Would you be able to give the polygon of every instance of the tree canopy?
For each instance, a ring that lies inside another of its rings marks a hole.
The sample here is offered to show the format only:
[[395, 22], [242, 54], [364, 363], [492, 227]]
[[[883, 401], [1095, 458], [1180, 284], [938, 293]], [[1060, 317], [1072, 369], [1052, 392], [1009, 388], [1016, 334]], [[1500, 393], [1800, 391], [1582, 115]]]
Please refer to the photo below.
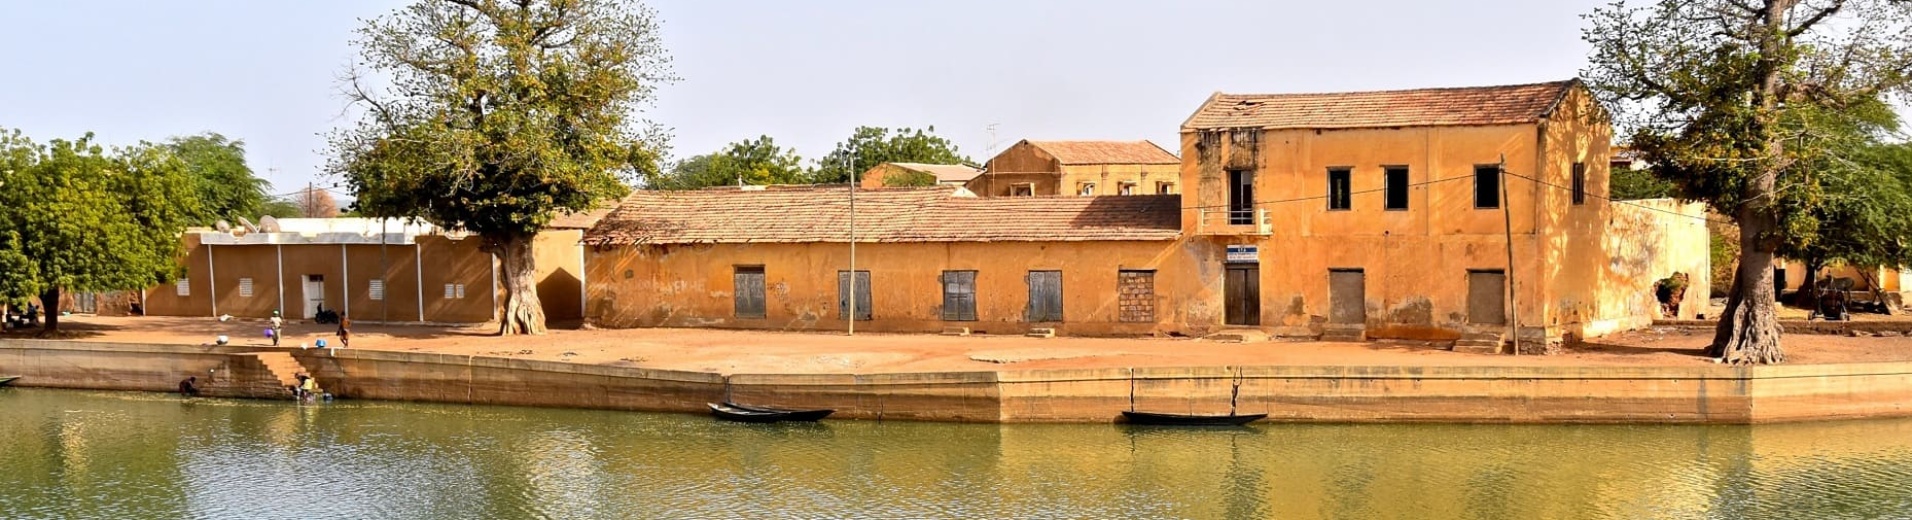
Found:
[[816, 183], [845, 183], [872, 167], [885, 162], [907, 162], [933, 164], [975, 164], [969, 158], [960, 154], [954, 144], [942, 137], [936, 135], [932, 125], [926, 129], [858, 127], [847, 140], [837, 144], [833, 151], [818, 160], [812, 181]]
[[692, 189], [741, 183], [755, 185], [805, 183], [811, 174], [803, 165], [803, 160], [793, 149], [778, 146], [771, 137], [766, 135], [754, 139], [730, 143], [717, 152], [695, 156], [677, 163], [667, 172], [651, 183], [652, 187], [663, 189]]
[[[0, 132], [0, 298], [12, 300], [37, 296], [49, 311], [56, 309], [62, 290], [87, 292], [140, 289], [172, 279], [178, 272], [177, 258], [183, 251], [178, 235], [203, 210], [194, 176], [187, 165], [166, 146], [146, 143], [107, 152], [88, 135], [78, 139], [36, 143], [18, 131]], [[47, 331], [57, 330], [57, 312], [48, 312]]]
[[1594, 48], [1591, 67], [1584, 74], [1590, 86], [1613, 108], [1628, 140], [1661, 178], [1672, 183], [1679, 198], [1703, 201], [1738, 225], [1741, 243], [1739, 266], [1710, 353], [1729, 363], [1777, 363], [1784, 359], [1774, 305], [1773, 259], [1787, 241], [1815, 235], [1821, 226], [1815, 213], [1825, 202], [1816, 172], [1849, 160], [1850, 139], [1881, 96], [1904, 94], [1912, 75], [1912, 4], [1890, 0], [1663, 0], [1640, 6], [1621, 0], [1587, 15], [1591, 25], [1582, 35]]
[[[336, 156], [331, 168], [350, 184], [358, 212], [371, 217], [418, 217], [439, 226], [467, 230], [481, 237], [502, 265], [501, 278], [506, 291], [500, 333], [543, 333], [545, 326], [535, 289], [531, 239], [561, 211], [585, 211], [627, 192], [626, 179], [657, 172], [658, 148], [648, 143], [632, 114], [650, 102], [657, 87], [672, 80], [654, 12], [636, 0], [417, 0], [396, 12], [366, 21], [356, 42], [363, 57], [346, 86], [355, 108], [362, 111], [358, 126], [335, 133], [331, 141]], [[383, 89], [368, 85], [366, 72], [390, 79]]]
[[208, 132], [202, 134], [172, 138], [165, 143], [165, 148], [181, 160], [193, 176], [202, 209], [195, 217], [198, 222], [208, 224], [216, 220], [236, 221], [240, 217], [252, 219], [263, 214], [265, 205], [269, 200], [270, 182], [256, 176], [246, 162], [243, 141], [230, 139], [217, 133]]

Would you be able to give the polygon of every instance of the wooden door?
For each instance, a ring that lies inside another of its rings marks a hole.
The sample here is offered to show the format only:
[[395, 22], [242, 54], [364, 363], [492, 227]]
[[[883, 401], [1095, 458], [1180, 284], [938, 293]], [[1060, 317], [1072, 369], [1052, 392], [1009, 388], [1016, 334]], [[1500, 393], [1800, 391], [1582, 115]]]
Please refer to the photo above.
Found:
[[1062, 271], [1029, 271], [1027, 280], [1028, 290], [1028, 303], [1026, 311], [1026, 322], [1063, 322]]
[[[855, 290], [854, 289], [857, 321], [869, 321], [873, 319], [870, 279], [870, 273], [866, 271], [856, 271]], [[851, 294], [851, 283], [849, 271], [839, 271], [839, 286], [838, 319], [844, 319], [848, 316], [850, 301], [845, 295]]]
[[1225, 289], [1225, 325], [1235, 325], [1254, 326], [1260, 324], [1259, 286], [1259, 266], [1249, 265], [1231, 265], [1226, 268]]

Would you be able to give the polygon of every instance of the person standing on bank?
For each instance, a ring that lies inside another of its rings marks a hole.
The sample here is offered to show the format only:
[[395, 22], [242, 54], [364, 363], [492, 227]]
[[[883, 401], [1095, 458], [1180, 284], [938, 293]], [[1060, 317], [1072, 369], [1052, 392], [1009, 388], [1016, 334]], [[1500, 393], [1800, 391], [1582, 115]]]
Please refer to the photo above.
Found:
[[337, 335], [340, 341], [340, 348], [349, 348], [350, 324], [350, 318], [344, 314], [340, 314]]
[[270, 318], [270, 322], [272, 346], [276, 347], [280, 345], [280, 340], [282, 336], [284, 321], [279, 310], [275, 310]]

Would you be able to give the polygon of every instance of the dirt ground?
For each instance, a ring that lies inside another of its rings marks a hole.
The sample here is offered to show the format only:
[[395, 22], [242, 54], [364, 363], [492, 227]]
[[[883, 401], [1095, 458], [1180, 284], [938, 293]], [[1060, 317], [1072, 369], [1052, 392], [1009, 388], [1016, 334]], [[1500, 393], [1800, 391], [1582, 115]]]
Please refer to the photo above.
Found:
[[[1520, 356], [1456, 353], [1425, 344], [1387, 341], [1366, 343], [1292, 342], [1223, 343], [1196, 339], [1154, 338], [1031, 338], [1019, 336], [950, 337], [934, 335], [811, 333], [687, 329], [555, 330], [542, 337], [496, 337], [494, 326], [449, 327], [354, 324], [351, 348], [475, 355], [726, 373], [863, 373], [1129, 367], [1259, 365], [1405, 365], [1440, 366], [1686, 365], [1712, 363], [1701, 354], [1711, 330], [1660, 328], [1610, 336], [1554, 356]], [[90, 341], [186, 344], [206, 344], [222, 333], [236, 344], [267, 345], [264, 320], [236, 319], [225, 323], [212, 318], [68, 316], [62, 319], [60, 337]], [[1912, 360], [1912, 338], [1794, 335], [1784, 337], [1789, 363], [1826, 363]], [[290, 322], [283, 345], [310, 345], [323, 338], [336, 345], [335, 326]], [[31, 338], [37, 330], [8, 332], [4, 337]]]

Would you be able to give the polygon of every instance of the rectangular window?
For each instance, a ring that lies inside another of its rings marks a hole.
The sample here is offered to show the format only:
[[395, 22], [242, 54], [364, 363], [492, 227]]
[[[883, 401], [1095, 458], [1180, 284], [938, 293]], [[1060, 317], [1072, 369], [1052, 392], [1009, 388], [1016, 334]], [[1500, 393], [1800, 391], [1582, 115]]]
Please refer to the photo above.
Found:
[[254, 296], [253, 283], [253, 278], [240, 278], [238, 283], [240, 296], [249, 298]]
[[385, 287], [382, 279], [374, 279], [369, 281], [368, 292], [369, 299], [375, 301], [380, 301], [384, 300]]
[[1351, 170], [1346, 168], [1337, 168], [1328, 170], [1328, 196], [1329, 210], [1351, 210]]
[[1499, 165], [1481, 165], [1475, 167], [1475, 177], [1474, 190], [1475, 208], [1480, 209], [1500, 209], [1500, 187], [1501, 177]]
[[1175, 183], [1171, 182], [1156, 182], [1156, 193], [1162, 195], [1175, 194]]
[[1228, 219], [1229, 225], [1249, 225], [1254, 224], [1254, 172], [1250, 170], [1229, 170], [1228, 207], [1229, 211]]
[[1155, 270], [1123, 270], [1118, 272], [1118, 287], [1119, 321], [1131, 323], [1149, 323], [1155, 321], [1155, 294], [1153, 290]]
[[1026, 322], [1063, 322], [1062, 305], [1062, 271], [1029, 271], [1027, 276], [1028, 294], [1028, 303], [1026, 311]]
[[1584, 205], [1586, 197], [1586, 172], [1585, 163], [1577, 162], [1572, 165], [1571, 179], [1572, 199], [1572, 205]]
[[446, 299], [461, 299], [465, 297], [465, 284], [445, 284], [444, 297]]
[[190, 296], [190, 285], [189, 280], [185, 278], [182, 278], [176, 281], [176, 295], [181, 297]]
[[461, 283], [462, 284], [454, 284], [455, 292], [455, 298], [462, 299], [466, 298], [466, 285]]
[[734, 271], [734, 313], [737, 318], [766, 318], [765, 274], [763, 266], [735, 266]]
[[1385, 174], [1386, 210], [1407, 210], [1409, 205], [1409, 171], [1407, 167], [1385, 167]]
[[1118, 194], [1124, 196], [1136, 195], [1136, 183], [1130, 182], [1123, 182], [1118, 184]]
[[1033, 196], [1033, 184], [1029, 183], [1019, 183], [1011, 186], [1010, 196]]
[[944, 271], [941, 278], [943, 287], [943, 299], [942, 318], [947, 321], [977, 321], [975, 282], [977, 271], [968, 271]]
[[1078, 183], [1078, 195], [1083, 196], [1091, 196], [1095, 195], [1095, 183]]
[[[873, 319], [870, 279], [870, 271], [856, 271], [855, 288], [855, 310], [858, 321], [869, 321]], [[847, 319], [851, 302], [846, 296], [852, 293], [850, 275], [849, 271], [838, 271], [838, 319]]]

